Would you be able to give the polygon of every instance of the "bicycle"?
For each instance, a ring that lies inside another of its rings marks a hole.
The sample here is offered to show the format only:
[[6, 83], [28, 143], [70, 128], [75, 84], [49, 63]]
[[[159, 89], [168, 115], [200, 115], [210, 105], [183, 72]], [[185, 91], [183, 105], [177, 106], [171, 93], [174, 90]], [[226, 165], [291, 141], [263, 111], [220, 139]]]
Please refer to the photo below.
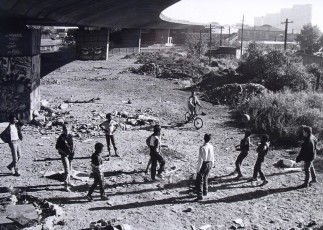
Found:
[[203, 122], [202, 118], [201, 118], [196, 114], [191, 115], [190, 112], [186, 112], [185, 115], [185, 119], [186, 123], [192, 122], [197, 130], [198, 129], [199, 129], [203, 127]]

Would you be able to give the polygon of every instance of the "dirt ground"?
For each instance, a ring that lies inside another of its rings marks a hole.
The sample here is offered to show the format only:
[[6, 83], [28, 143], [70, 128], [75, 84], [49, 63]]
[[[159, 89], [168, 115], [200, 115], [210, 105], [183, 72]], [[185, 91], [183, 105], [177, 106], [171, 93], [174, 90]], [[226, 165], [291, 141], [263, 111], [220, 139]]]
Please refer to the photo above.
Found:
[[[48, 100], [51, 105], [58, 105], [65, 100], [86, 100], [99, 97], [94, 103], [70, 104], [68, 119], [80, 124], [94, 123], [98, 124], [105, 119], [92, 119], [93, 111], [104, 113], [119, 111], [134, 113], [139, 110], [151, 110], [153, 115], [159, 118], [162, 127], [163, 153], [166, 159], [166, 178], [151, 184], [149, 175], [143, 173], [149, 158], [145, 142], [146, 137], [152, 132], [152, 126], [132, 126], [126, 130], [119, 130], [116, 134], [116, 140], [121, 158], [111, 157], [105, 164], [106, 191], [110, 201], [101, 201], [97, 190], [94, 195], [94, 202], [88, 202], [85, 196], [93, 180], [86, 182], [79, 180], [72, 181], [76, 184], [71, 193], [63, 191], [62, 182], [44, 177], [45, 172], [58, 171], [63, 169], [59, 154], [55, 149], [55, 144], [59, 131], [41, 134], [38, 127], [28, 126], [24, 127], [23, 155], [20, 161], [21, 177], [11, 176], [5, 166], [11, 162], [10, 148], [5, 144], [0, 145], [1, 158], [0, 179], [0, 197], [8, 196], [6, 188], [11, 186], [26, 189], [28, 194], [42, 198], [61, 206], [66, 213], [64, 217], [65, 225], [54, 228], [66, 230], [88, 229], [91, 221], [108, 220], [115, 218], [117, 222], [131, 225], [135, 229], [163, 230], [190, 229], [208, 224], [212, 225], [212, 229], [235, 229], [240, 226], [233, 221], [241, 218], [246, 229], [301, 229], [313, 220], [317, 223], [314, 227], [323, 226], [323, 183], [316, 184], [304, 190], [296, 187], [303, 183], [304, 172], [288, 172], [271, 166], [281, 157], [292, 158], [285, 150], [274, 150], [266, 160], [263, 167], [269, 182], [265, 187], [245, 182], [251, 176], [256, 156], [255, 147], [251, 150], [243, 165], [242, 169], [247, 178], [238, 181], [230, 174], [234, 169], [234, 162], [238, 153], [234, 148], [243, 136], [243, 129], [237, 128], [231, 119], [229, 108], [224, 106], [214, 106], [203, 101], [205, 116], [201, 116], [205, 123], [202, 129], [196, 130], [192, 123], [183, 124], [189, 92], [181, 90], [184, 83], [178, 80], [163, 79], [120, 72], [132, 66], [138, 67], [134, 59], [123, 59], [119, 56], [112, 56], [109, 61], [74, 61], [50, 73], [43, 77], [41, 88], [42, 99]], [[209, 180], [209, 195], [201, 202], [194, 202], [195, 196], [189, 191], [190, 177], [195, 170], [199, 145], [203, 143], [204, 133], [212, 133], [212, 142], [216, 147], [216, 163]], [[90, 173], [90, 156], [97, 141], [106, 144], [103, 134], [96, 137], [76, 139], [77, 148], [74, 163], [74, 170]], [[322, 182], [323, 162], [322, 158], [318, 157], [316, 163], [318, 178]], [[130, 99], [132, 104], [125, 103]], [[255, 137], [251, 140], [256, 143]]]

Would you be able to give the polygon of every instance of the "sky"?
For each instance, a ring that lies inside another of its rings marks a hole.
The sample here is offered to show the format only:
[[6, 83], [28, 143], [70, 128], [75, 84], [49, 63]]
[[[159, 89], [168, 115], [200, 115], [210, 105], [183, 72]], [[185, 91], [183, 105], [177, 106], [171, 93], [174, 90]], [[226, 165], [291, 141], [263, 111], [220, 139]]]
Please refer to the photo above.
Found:
[[281, 8], [292, 8], [293, 5], [302, 4], [312, 4], [312, 25], [317, 25], [323, 32], [323, 0], [183, 0], [166, 9], [163, 13], [166, 16], [176, 19], [184, 20], [201, 23], [217, 22], [222, 25], [241, 23], [243, 14], [245, 17], [245, 23], [252, 26], [254, 23], [254, 17], [260, 16], [264, 16], [268, 13], [279, 13]]

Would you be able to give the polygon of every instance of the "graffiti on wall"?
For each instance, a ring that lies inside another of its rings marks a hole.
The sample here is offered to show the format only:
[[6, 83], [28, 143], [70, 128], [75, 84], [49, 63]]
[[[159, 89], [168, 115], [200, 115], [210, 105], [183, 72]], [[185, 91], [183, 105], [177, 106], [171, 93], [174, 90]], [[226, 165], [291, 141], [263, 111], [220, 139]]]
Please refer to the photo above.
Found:
[[105, 46], [101, 47], [83, 47], [78, 49], [78, 58], [81, 60], [106, 60], [107, 56], [106, 58], [107, 47]]
[[25, 121], [29, 120], [31, 111], [35, 109], [39, 106], [40, 98], [39, 90], [40, 78], [40, 54], [32, 57], [0, 57], [0, 121], [6, 121], [9, 113], [13, 113], [17, 114], [18, 118]]

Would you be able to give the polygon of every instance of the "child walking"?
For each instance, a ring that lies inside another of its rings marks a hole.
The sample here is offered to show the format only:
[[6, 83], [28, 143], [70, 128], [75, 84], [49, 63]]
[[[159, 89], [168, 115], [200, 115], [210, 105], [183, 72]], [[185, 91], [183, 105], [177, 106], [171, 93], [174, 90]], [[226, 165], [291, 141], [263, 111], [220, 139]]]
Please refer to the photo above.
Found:
[[214, 164], [214, 147], [209, 142], [211, 138], [211, 134], [205, 134], [204, 137], [204, 145], [200, 146], [198, 158], [197, 171], [196, 169], [197, 175], [196, 179], [197, 195], [197, 201], [199, 201], [203, 200], [203, 196], [207, 196], [208, 188], [208, 179], [209, 173], [211, 169]]
[[237, 158], [235, 162], [236, 168], [235, 172], [236, 170], [237, 174], [238, 172], [237, 179], [239, 179], [244, 176], [243, 175], [241, 171], [241, 165], [246, 156], [248, 155], [250, 146], [252, 146], [252, 144], [250, 142], [251, 131], [246, 131], [245, 134], [244, 138], [240, 141], [240, 144], [236, 146], [236, 149], [240, 151], [240, 153]]
[[103, 165], [101, 154], [104, 146], [103, 145], [103, 144], [98, 142], [98, 143], [95, 144], [95, 151], [91, 157], [91, 161], [92, 171], [94, 179], [94, 183], [93, 184], [90, 188], [86, 197], [89, 201], [93, 201], [92, 194], [93, 193], [98, 184], [100, 188], [101, 200], [108, 200], [108, 197], [106, 197], [104, 189], [104, 177], [101, 167], [102, 169], [102, 163]]
[[[162, 178], [162, 173], [164, 170], [165, 162], [164, 158], [163, 158], [160, 153], [161, 141], [160, 135], [161, 137], [161, 129], [160, 125], [155, 125], [154, 128], [153, 134], [146, 140], [147, 144], [149, 144], [150, 151], [151, 171], [151, 177], [152, 181], [155, 181], [156, 179], [156, 173], [157, 163], [158, 161], [160, 166], [158, 172], [157, 177]], [[147, 169], [149, 164], [148, 162]]]
[[254, 168], [253, 178], [249, 179], [248, 182], [258, 181], [257, 180], [257, 176], [259, 172], [260, 177], [263, 182], [262, 186], [268, 183], [264, 174], [262, 171], [261, 167], [263, 162], [264, 162], [265, 157], [267, 154], [269, 150], [269, 139], [268, 135], [262, 135], [260, 139], [260, 143], [258, 146], [256, 152], [257, 150], [258, 155]]

